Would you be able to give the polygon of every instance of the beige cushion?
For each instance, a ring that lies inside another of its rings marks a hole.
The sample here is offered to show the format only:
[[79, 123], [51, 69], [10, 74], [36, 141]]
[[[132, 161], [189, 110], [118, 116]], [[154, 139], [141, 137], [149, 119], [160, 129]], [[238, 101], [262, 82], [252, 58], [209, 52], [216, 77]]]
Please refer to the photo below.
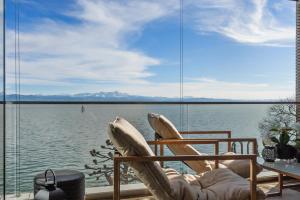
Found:
[[[174, 196], [176, 200], [194, 200], [198, 199], [205, 200], [246, 200], [250, 199], [250, 185], [248, 181], [235, 174], [231, 170], [227, 169], [218, 169], [207, 172], [197, 175], [192, 175], [186, 174], [182, 175], [173, 169], [166, 169], [165, 171], [172, 187], [174, 191], [178, 191]], [[258, 199], [264, 199], [265, 197], [264, 193], [258, 189], [257, 192]]]
[[[196, 200], [200, 199], [202, 200], [204, 198], [199, 198], [197, 197], [202, 196], [201, 187], [201, 186], [193, 175], [183, 175], [179, 173], [176, 170], [169, 168], [164, 170], [170, 182], [170, 184], [173, 190], [174, 190], [174, 195], [173, 193], [174, 200]], [[193, 180], [195, 180], [195, 184], [193, 184]]]
[[[160, 135], [163, 139], [183, 139], [183, 138], [176, 128], [167, 118], [162, 115], [155, 114], [153, 113], [149, 113], [148, 115], [148, 119], [149, 123], [155, 132]], [[175, 145], [168, 145], [168, 148], [176, 155], [204, 155], [188, 144], [180, 144]], [[192, 168], [195, 172], [200, 173], [210, 170], [212, 170], [212, 168], [209, 162], [205, 160], [201, 161], [185, 161], [186, 164]]]
[[[220, 165], [221, 164], [225, 166], [234, 172], [242, 177], [247, 178], [251, 177], [250, 176], [250, 161], [248, 160], [223, 160], [225, 161], [220, 161]], [[260, 173], [263, 169], [258, 163], [256, 166], [256, 174]], [[222, 155], [235, 155], [235, 153], [231, 152], [227, 152]]]
[[183, 138], [174, 125], [174, 124], [165, 117], [162, 115], [157, 114], [153, 113], [148, 113], [148, 121], [150, 125], [156, 133], [157, 133], [164, 139], [183, 139]]
[[[245, 179], [234, 173], [228, 169], [216, 169], [205, 173], [200, 174], [198, 179], [203, 188], [202, 191], [206, 193], [208, 197], [207, 199], [241, 200], [246, 199], [250, 199], [250, 182]], [[258, 189], [257, 192], [258, 199], [264, 199], [265, 197], [264, 193]]]
[[[108, 134], [110, 139], [115, 147], [121, 155], [126, 156], [155, 156], [151, 149], [148, 145], [144, 138], [139, 131], [128, 122], [124, 119], [118, 117], [115, 121], [109, 124]], [[129, 164], [132, 168], [136, 176], [143, 182], [153, 195], [157, 199], [164, 199], [169, 200], [173, 199], [171, 192], [172, 192], [170, 184], [165, 174], [160, 166], [158, 162], [129, 162]]]

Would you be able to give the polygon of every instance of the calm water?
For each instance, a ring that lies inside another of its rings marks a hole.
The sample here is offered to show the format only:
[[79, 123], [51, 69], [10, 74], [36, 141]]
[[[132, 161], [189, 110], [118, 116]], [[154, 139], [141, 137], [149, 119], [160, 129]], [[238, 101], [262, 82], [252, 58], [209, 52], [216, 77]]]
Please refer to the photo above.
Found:
[[[147, 139], [153, 138], [153, 132], [148, 124], [147, 117], [147, 112], [155, 112], [163, 114], [173, 121], [178, 128], [180, 127], [180, 109], [179, 105], [85, 105], [85, 112], [81, 113], [81, 105], [22, 105], [20, 125], [21, 129], [20, 144], [20, 185], [21, 191], [31, 191], [32, 189], [34, 175], [48, 168], [59, 169], [75, 169], [85, 173], [89, 172], [83, 168], [85, 164], [91, 163], [92, 159], [88, 152], [92, 149], [100, 149], [100, 145], [104, 144], [107, 137], [107, 124], [117, 116], [124, 117], [138, 128]], [[258, 123], [266, 114], [267, 109], [271, 105], [190, 105], [184, 107], [183, 125], [182, 129], [195, 130], [232, 130], [234, 137], [257, 137], [260, 141], [258, 128]], [[16, 124], [15, 105], [8, 105], [7, 114], [7, 172], [7, 187], [10, 192], [13, 192], [15, 188], [16, 157], [15, 150], [16, 139], [15, 134]], [[103, 179], [96, 181], [94, 177], [90, 177], [86, 175], [86, 183], [88, 187], [106, 185], [106, 181]], [[198, 149], [204, 152], [211, 152], [211, 147], [196, 146]], [[182, 164], [170, 164], [170, 166], [181, 169]]]

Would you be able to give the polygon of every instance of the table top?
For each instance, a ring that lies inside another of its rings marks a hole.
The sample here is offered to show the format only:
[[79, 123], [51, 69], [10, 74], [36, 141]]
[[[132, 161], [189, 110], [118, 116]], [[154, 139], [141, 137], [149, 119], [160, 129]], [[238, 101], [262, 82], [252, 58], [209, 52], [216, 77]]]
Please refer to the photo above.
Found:
[[300, 179], [300, 163], [294, 162], [289, 163], [289, 162], [282, 160], [277, 160], [274, 162], [265, 162], [262, 158], [258, 158], [257, 161], [262, 167], [268, 170], [274, 171], [279, 173], [284, 174], [297, 179]]

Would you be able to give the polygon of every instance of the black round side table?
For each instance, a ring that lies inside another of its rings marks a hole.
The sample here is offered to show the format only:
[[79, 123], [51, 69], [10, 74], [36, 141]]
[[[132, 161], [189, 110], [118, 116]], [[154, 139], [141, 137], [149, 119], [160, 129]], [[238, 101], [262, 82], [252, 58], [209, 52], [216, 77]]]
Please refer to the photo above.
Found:
[[[72, 170], [55, 170], [56, 181], [57, 183], [57, 187], [61, 189], [65, 192], [66, 195], [68, 200], [84, 200], [85, 196], [85, 177], [83, 173], [78, 171]], [[34, 196], [39, 190], [44, 189], [44, 185], [45, 181], [44, 172], [43, 173], [37, 174], [34, 178]]]

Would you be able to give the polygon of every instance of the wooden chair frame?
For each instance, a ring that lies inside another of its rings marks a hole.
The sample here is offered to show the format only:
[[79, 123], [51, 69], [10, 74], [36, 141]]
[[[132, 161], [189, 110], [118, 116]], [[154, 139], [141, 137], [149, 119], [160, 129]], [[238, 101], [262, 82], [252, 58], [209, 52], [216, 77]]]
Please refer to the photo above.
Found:
[[[206, 156], [203, 155], [199, 156], [200, 155], [193, 156], [189, 155], [173, 156], [121, 156], [117, 154], [114, 157], [114, 187], [113, 200], [120, 200], [120, 162], [146, 162], [161, 161], [159, 162], [168, 161], [186, 161], [209, 160], [215, 160], [217, 169], [218, 167], [219, 160], [250, 160], [250, 190], [251, 200], [256, 200], [257, 196], [256, 192], [256, 186], [257, 182], [256, 177], [256, 161], [257, 154], [241, 155], [210, 155]], [[219, 140], [211, 140], [185, 139], [180, 140], [166, 140], [154, 141], [150, 141], [147, 143], [152, 145], [179, 144], [215, 144], [215, 153], [218, 154], [219, 148]]]
[[[185, 139], [187, 138], [181, 139], [161, 139], [161, 138], [156, 132], [155, 135], [155, 141], [159, 141], [163, 142], [159, 144], [157, 143], [151, 143], [154, 144], [154, 149], [155, 155], [158, 155], [158, 145], [160, 146], [160, 150], [159, 155], [162, 156], [164, 155], [164, 145], [166, 145], [177, 144], [173, 142], [176, 141], [187, 141], [187, 143], [180, 143], [183, 144], [197, 144], [196, 140], [197, 141], [210, 141], [214, 140], [219, 142], [217, 143], [226, 142], [228, 143], [227, 149], [230, 153], [232, 149], [231, 147], [231, 143], [234, 142], [238, 142], [240, 143], [245, 142], [252, 143], [253, 147], [252, 155], [253, 154], [257, 154], [257, 149], [258, 147], [256, 138], [231, 138], [231, 131], [224, 131], [220, 130], [218, 131], [181, 131], [180, 134], [190, 134], [197, 135], [195, 134], [203, 135], [207, 135], [211, 134], [218, 135], [223, 135], [221, 134], [227, 135], [227, 138], [215, 138], [207, 139], [209, 138]], [[188, 141], [193, 141], [193, 143], [188, 143]], [[161, 166], [163, 166], [163, 161], [161, 161]], [[219, 146], [218, 148], [218, 154], [215, 155], [219, 155]], [[168, 141], [172, 142], [173, 143], [168, 143]], [[197, 143], [200, 144], [202, 143]]]
[[[257, 147], [257, 142], [256, 138], [232, 138], [232, 132], [228, 130], [219, 130], [215, 131], [180, 131], [179, 133], [182, 135], [189, 135], [187, 134], [196, 135], [225, 135], [228, 137], [224, 138], [198, 138], [196, 139], [194, 138], [190, 140], [197, 140], [201, 141], [210, 140], [216, 140], [220, 142], [227, 142], [227, 151], [230, 152], [232, 151], [232, 145], [231, 147], [232, 142], [238, 142], [240, 143], [245, 142], [252, 143], [253, 145], [253, 154], [257, 154], [257, 150], [258, 146]], [[161, 138], [156, 132], [155, 134], [155, 141], [161, 141], [166, 139], [161, 139]], [[154, 151], [157, 156], [158, 154], [158, 145], [156, 144], [154, 148], [155, 148]], [[163, 155], [163, 145], [160, 145], [160, 155]], [[186, 139], [184, 140], [188, 140], [190, 139]], [[243, 148], [242, 145], [241, 148]]]
[[[229, 139], [232, 138], [232, 132], [229, 130], [215, 130], [213, 131], [180, 131], [179, 133], [182, 135], [224, 135], [228, 136], [225, 138]], [[229, 142], [228, 140], [228, 145], [227, 150], [228, 152], [232, 151], [231, 144], [230, 140]]]

